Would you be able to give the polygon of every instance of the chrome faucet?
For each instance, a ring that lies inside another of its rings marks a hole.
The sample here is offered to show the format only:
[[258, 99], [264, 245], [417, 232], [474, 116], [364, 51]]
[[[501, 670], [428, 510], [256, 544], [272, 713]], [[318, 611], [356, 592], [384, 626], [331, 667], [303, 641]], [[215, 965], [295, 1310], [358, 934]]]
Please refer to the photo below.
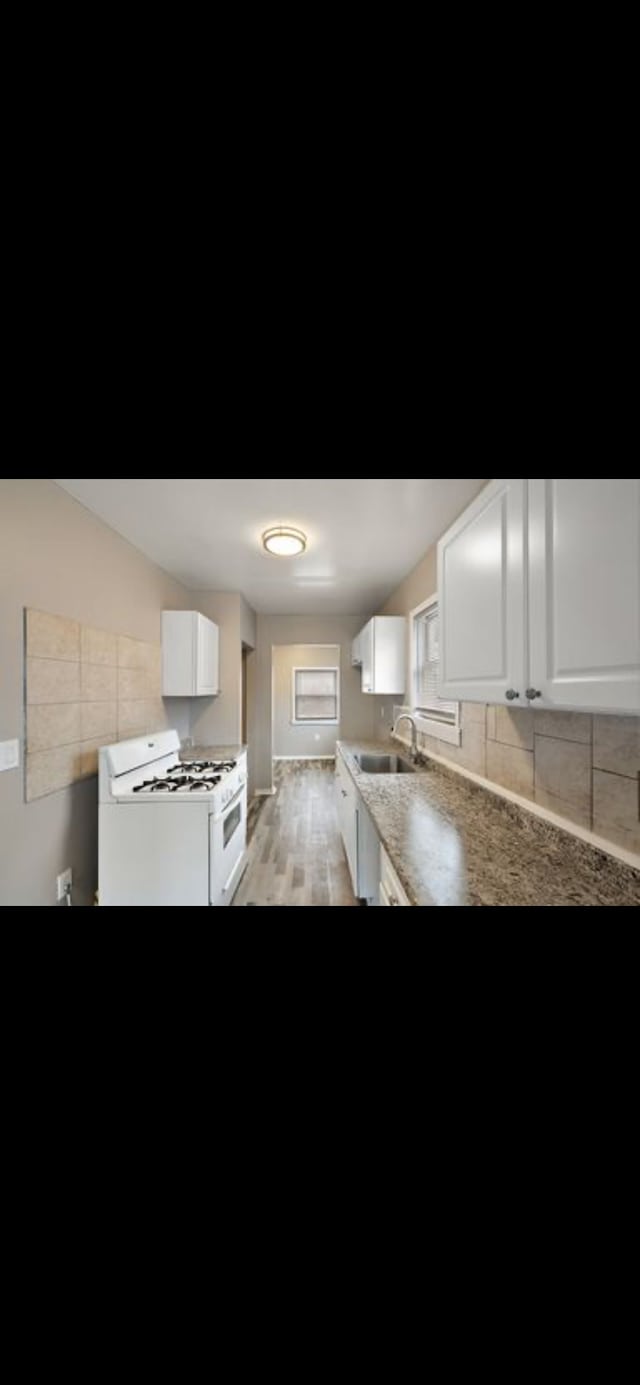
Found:
[[412, 734], [411, 757], [415, 764], [418, 757], [418, 745], [417, 738], [418, 734], [416, 721], [412, 715], [403, 713], [397, 718], [392, 730], [392, 735], [396, 735], [399, 724], [405, 719], [410, 722], [412, 729]]

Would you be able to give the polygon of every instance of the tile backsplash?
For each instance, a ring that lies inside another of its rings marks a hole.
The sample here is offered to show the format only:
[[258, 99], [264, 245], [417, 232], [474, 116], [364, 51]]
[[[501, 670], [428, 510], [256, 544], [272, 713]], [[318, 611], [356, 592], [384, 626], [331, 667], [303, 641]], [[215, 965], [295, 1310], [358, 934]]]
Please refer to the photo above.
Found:
[[28, 609], [25, 613], [26, 793], [27, 802], [49, 794], [96, 773], [98, 747], [168, 727], [168, 720], [161, 694], [161, 644], [149, 643], [87, 626], [66, 618]]
[[419, 736], [422, 748], [441, 758], [477, 774], [634, 853], [640, 853], [640, 717], [607, 716], [522, 709], [518, 710], [472, 703], [461, 704], [462, 744], [456, 748], [429, 736]]

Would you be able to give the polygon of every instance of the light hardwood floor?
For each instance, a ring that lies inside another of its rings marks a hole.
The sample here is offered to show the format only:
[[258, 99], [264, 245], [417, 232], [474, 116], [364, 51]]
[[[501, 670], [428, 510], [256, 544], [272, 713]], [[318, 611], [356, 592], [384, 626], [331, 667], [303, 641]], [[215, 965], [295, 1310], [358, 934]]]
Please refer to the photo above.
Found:
[[356, 906], [358, 902], [353, 893], [339, 829], [334, 794], [334, 766], [332, 762], [298, 762], [275, 765], [276, 796], [265, 800], [259, 813], [249, 848], [249, 864], [234, 900], [234, 907], [255, 905]]

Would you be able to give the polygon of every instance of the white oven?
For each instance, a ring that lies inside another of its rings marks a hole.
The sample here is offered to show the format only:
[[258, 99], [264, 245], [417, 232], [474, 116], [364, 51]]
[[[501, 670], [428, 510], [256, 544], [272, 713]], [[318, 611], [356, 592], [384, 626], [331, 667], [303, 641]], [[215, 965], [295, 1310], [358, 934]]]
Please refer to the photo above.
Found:
[[175, 730], [105, 748], [100, 751], [99, 882], [100, 905], [112, 906], [223, 906], [231, 904], [246, 860], [247, 775], [245, 754], [236, 752], [235, 758], [218, 761], [186, 761], [180, 758], [180, 741]]
[[238, 791], [234, 797], [222, 810], [210, 818], [210, 904], [216, 906], [224, 906], [230, 904], [238, 884], [245, 860], [246, 838], [247, 792], [246, 783]]

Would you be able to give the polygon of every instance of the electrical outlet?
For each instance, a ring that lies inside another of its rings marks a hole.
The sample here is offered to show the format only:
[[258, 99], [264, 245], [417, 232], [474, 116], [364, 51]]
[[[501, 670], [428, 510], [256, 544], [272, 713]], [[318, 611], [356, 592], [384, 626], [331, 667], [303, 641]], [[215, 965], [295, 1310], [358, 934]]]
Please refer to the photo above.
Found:
[[385, 721], [386, 717], [386, 713], [385, 708], [383, 705], [380, 710], [381, 720]]
[[72, 869], [70, 868], [57, 877], [57, 898], [58, 902], [64, 900], [72, 888], [73, 879], [72, 874]]

